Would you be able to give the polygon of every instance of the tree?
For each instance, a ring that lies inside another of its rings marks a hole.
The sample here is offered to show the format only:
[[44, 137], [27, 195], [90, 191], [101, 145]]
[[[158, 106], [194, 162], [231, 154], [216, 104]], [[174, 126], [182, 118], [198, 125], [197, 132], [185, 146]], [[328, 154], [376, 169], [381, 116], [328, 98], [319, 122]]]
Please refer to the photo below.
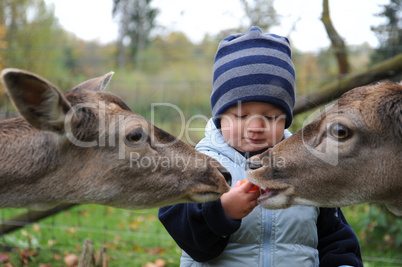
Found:
[[[0, 24], [0, 50], [4, 50], [6, 49], [8, 44], [6, 40], [5, 41], [6, 33], [6, 28], [4, 24]], [[2, 69], [4, 68], [3, 64], [3, 60], [2, 53], [0, 53], [0, 69]], [[1, 93], [1, 89], [0, 87], [0, 91]]]
[[26, 24], [27, 22], [26, 9], [30, 6], [32, 1], [28, 0], [4, 0], [0, 2], [0, 23], [8, 28], [9, 35], [17, 28], [21, 25]]
[[402, 46], [401, 48], [402, 40], [402, 0], [390, 0], [390, 3], [387, 5], [382, 5], [383, 9], [377, 16], [385, 17], [387, 20], [385, 23], [378, 26], [372, 26], [371, 29], [376, 35], [379, 42], [379, 47], [375, 51], [371, 57], [372, 62], [376, 63], [394, 56], [402, 52]]
[[58, 22], [54, 15], [54, 10], [48, 8], [43, 0], [7, 0], [0, 3], [0, 14], [5, 31], [5, 36], [2, 40], [8, 45], [5, 49], [0, 51], [2, 58], [3, 67], [13, 67], [25, 69], [45, 75], [48, 77], [59, 75], [63, 72], [63, 66], [60, 62], [54, 60], [60, 58], [63, 53], [60, 48], [64, 42], [64, 32]]
[[126, 54], [125, 50], [126, 42], [130, 48], [128, 56], [135, 59], [137, 68], [141, 69], [141, 60], [140, 56], [148, 43], [150, 34], [155, 25], [154, 21], [158, 13], [158, 9], [150, 7], [152, 0], [114, 0], [112, 16], [118, 18], [120, 36], [119, 37], [119, 61], [118, 63], [119, 67], [124, 67]]
[[322, 86], [318, 92], [315, 92], [297, 99], [296, 104], [293, 111], [294, 115], [298, 114], [311, 109], [330, 102], [339, 97], [344, 93], [354, 88], [382, 80], [386, 79], [390, 79], [398, 75], [402, 74], [402, 54], [400, 54], [387, 60], [381, 61], [363, 72], [353, 74], [338, 80], [334, 80]]
[[250, 28], [252, 26], [258, 26], [264, 31], [268, 31], [270, 27], [278, 25], [278, 16], [273, 6], [273, 1], [263, 0], [240, 0], [241, 4], [243, 5], [246, 16], [249, 21], [249, 26], [246, 28]]
[[[66, 70], [60, 60], [63, 56], [63, 51], [61, 48], [65, 41], [64, 32], [54, 15], [54, 10], [48, 8], [43, 0], [1, 0], [0, 5], [0, 67], [3, 68], [11, 67], [25, 69], [42, 75], [50, 79], [63, 77], [67, 76]], [[6, 109], [8, 113], [8, 102], [3, 89], [0, 87], [0, 110], [4, 105]]]
[[339, 74], [345, 74], [349, 73], [350, 69], [347, 53], [347, 49], [343, 39], [338, 33], [334, 27], [331, 20], [330, 16], [328, 0], [323, 0], [323, 10], [321, 20], [325, 27], [328, 36], [331, 41], [331, 48], [335, 53], [338, 63]]

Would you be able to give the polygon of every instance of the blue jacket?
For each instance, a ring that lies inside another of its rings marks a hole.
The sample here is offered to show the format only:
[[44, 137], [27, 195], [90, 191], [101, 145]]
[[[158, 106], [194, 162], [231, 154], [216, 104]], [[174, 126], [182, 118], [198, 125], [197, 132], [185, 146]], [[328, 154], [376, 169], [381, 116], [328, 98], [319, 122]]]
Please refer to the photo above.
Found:
[[[355, 234], [344, 217], [340, 209], [321, 208], [297, 206], [282, 210], [267, 210], [258, 206], [247, 216], [241, 220], [233, 220], [226, 217], [221, 204], [219, 200], [202, 204], [187, 203], [164, 207], [159, 210], [159, 219], [176, 242], [184, 250], [180, 266], [298, 266], [362, 266], [359, 243]], [[234, 184], [239, 180], [245, 179], [245, 168], [246, 158], [226, 143], [219, 131], [210, 120], [206, 128], [206, 137], [197, 145], [196, 149], [216, 159], [231, 172]], [[289, 132], [285, 130], [285, 137], [291, 136]]]

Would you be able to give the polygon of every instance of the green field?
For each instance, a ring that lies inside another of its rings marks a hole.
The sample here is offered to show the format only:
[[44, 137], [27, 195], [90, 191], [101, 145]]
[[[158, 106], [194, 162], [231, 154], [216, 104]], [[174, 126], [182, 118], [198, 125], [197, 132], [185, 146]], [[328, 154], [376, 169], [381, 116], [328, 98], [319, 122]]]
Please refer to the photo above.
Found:
[[[64, 257], [68, 254], [80, 255], [85, 239], [91, 239], [97, 252], [101, 246], [106, 246], [109, 259], [109, 266], [141, 266], [160, 258], [164, 259], [168, 266], [178, 266], [181, 252], [160, 223], [157, 217], [157, 209], [149, 210], [132, 211], [94, 205], [81, 205], [26, 227], [13, 233], [0, 237], [1, 250], [12, 256], [11, 263], [18, 267], [21, 260], [20, 251], [25, 251], [30, 254], [28, 266], [39, 266], [40, 264], [51, 263], [51, 266], [65, 266]], [[4, 209], [1, 214], [4, 219], [18, 213], [27, 212], [23, 209]]]
[[[5, 253], [11, 257], [10, 263], [14, 266], [65, 266], [64, 257], [69, 254], [80, 256], [85, 239], [91, 239], [97, 252], [102, 245], [106, 247], [109, 260], [109, 266], [143, 266], [148, 262], [153, 262], [157, 259], [163, 259], [170, 266], [178, 266], [181, 253], [180, 249], [165, 230], [157, 218], [157, 209], [132, 211], [94, 205], [81, 205], [26, 227], [21, 230], [0, 237], [1, 253]], [[402, 266], [402, 251], [401, 246], [396, 244], [397, 237], [389, 234], [376, 238], [372, 235], [380, 223], [372, 216], [379, 216], [366, 205], [344, 208], [345, 215], [360, 239], [365, 266]], [[3, 209], [0, 214], [2, 220], [8, 219], [14, 215], [26, 212], [26, 209]], [[371, 221], [367, 227], [366, 223], [367, 217], [371, 217]], [[21, 263], [22, 260], [29, 264]]]

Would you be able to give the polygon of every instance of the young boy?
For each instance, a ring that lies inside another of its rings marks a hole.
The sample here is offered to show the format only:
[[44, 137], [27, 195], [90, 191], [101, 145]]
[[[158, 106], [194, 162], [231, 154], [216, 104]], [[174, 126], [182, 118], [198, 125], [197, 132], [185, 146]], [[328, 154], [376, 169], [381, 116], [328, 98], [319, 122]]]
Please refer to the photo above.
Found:
[[267, 149], [291, 135], [286, 129], [290, 126], [293, 118], [292, 111], [295, 99], [295, 72], [291, 56], [291, 49], [287, 39], [276, 35], [263, 34], [258, 27], [252, 27], [247, 34], [235, 34], [224, 39], [219, 45], [214, 64], [214, 78], [211, 99], [213, 118], [207, 124], [205, 138], [197, 145], [196, 149], [216, 159], [230, 171], [235, 185], [217, 201], [201, 204], [187, 203], [161, 208], [159, 212], [159, 219], [183, 251], [181, 266], [246, 266], [362, 266], [359, 243], [356, 236], [344, 217], [340, 209], [333, 209], [298, 206], [282, 210], [266, 210], [257, 205], [257, 199], [260, 195], [259, 191], [250, 191], [254, 186], [249, 182], [240, 185], [241, 180], [246, 179], [245, 168], [246, 159]]

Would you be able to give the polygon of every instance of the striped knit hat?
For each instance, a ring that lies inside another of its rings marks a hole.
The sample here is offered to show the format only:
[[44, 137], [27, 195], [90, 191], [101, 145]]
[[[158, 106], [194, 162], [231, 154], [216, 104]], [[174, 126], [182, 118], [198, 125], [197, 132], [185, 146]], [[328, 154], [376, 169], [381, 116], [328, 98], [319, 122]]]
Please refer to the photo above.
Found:
[[233, 106], [237, 105], [239, 101], [243, 103], [248, 102], [263, 102], [271, 104], [282, 110], [286, 116], [285, 129], [291, 125], [293, 118], [293, 114], [292, 110], [295, 102], [295, 71], [291, 56], [291, 50], [289, 42], [287, 38], [271, 34], [263, 34], [259, 27], [252, 27], [247, 34], [234, 34], [224, 39], [219, 45], [216, 55], [213, 67], [213, 91], [211, 97], [212, 114], [216, 125], [220, 129], [220, 117], [226, 110]]

